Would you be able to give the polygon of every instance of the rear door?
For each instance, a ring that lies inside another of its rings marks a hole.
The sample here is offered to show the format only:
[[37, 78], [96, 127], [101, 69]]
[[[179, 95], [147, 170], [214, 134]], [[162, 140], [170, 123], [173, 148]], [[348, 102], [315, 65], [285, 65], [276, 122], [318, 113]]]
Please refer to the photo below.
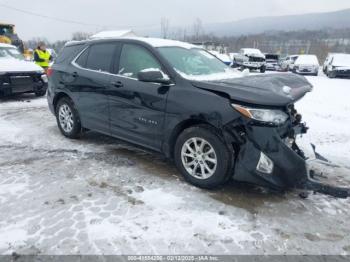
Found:
[[71, 74], [76, 80], [75, 83], [79, 96], [77, 105], [81, 120], [84, 127], [106, 133], [109, 133], [109, 116], [108, 97], [107, 90], [109, 86], [112, 68], [116, 57], [116, 51], [119, 45], [114, 42], [107, 42], [90, 45], [73, 63]]
[[138, 44], [130, 43], [124, 43], [121, 49], [119, 62], [116, 68], [115, 74], [111, 78], [111, 84], [109, 94], [111, 125], [111, 133], [132, 142], [158, 150], [160, 149], [163, 135], [163, 128], [166, 103], [169, 87], [165, 87], [157, 83], [150, 83], [142, 82], [137, 79], [137, 73], [145, 69], [157, 69], [165, 71], [157, 59], [150, 50]]

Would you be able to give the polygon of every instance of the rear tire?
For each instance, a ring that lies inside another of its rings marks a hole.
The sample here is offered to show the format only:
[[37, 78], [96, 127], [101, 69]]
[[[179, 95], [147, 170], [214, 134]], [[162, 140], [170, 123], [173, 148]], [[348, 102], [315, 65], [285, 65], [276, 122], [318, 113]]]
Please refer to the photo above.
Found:
[[260, 73], [265, 73], [266, 71], [266, 66], [262, 66], [260, 69]]
[[211, 189], [220, 186], [233, 176], [234, 152], [228, 146], [215, 129], [209, 126], [203, 125], [188, 128], [182, 132], [177, 139], [174, 151], [175, 164], [185, 179], [185, 180], [194, 185], [203, 188]]
[[74, 139], [79, 137], [81, 133], [82, 127], [81, 128], [81, 123], [78, 112], [77, 111], [72, 100], [71, 99], [67, 97], [62, 97], [58, 102], [56, 106], [56, 111], [55, 109], [57, 124], [62, 134], [67, 137], [70, 138]]

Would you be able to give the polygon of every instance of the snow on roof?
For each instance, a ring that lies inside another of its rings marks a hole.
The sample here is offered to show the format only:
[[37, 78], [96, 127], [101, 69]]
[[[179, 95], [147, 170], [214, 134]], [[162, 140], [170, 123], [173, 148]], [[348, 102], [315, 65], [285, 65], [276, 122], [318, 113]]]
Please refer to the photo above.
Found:
[[2, 43], [0, 43], [0, 47], [7, 47], [18, 48], [16, 46], [8, 44]]
[[132, 37], [134, 38], [129, 38], [132, 39], [142, 41], [154, 47], [182, 47], [188, 49], [195, 48], [199, 48], [198, 46], [188, 43], [174, 40], [155, 38], [137, 37]]
[[299, 64], [316, 65], [319, 65], [319, 63], [318, 59], [316, 55], [300, 55], [295, 62], [296, 65]]
[[245, 54], [262, 54], [260, 50], [259, 49], [249, 48], [244, 48], [242, 49]]
[[92, 39], [101, 38], [111, 38], [128, 37], [134, 37], [137, 35], [131, 30], [118, 30], [116, 31], [103, 31], [91, 36], [90, 38]]
[[[92, 36], [90, 40], [107, 39], [112, 39], [116, 40], [121, 39], [126, 40], [124, 39], [141, 41], [150, 45], [157, 48], [158, 47], [180, 47], [188, 49], [196, 48], [200, 48], [201, 47], [185, 42], [181, 42], [181, 41], [165, 39], [157, 38], [142, 37], [134, 36], [118, 36], [117, 34], [111, 33], [106, 33], [109, 31], [105, 31], [107, 32], [104, 32], [105, 37], [101, 37], [102, 33], [97, 37], [95, 37], [99, 34]], [[69, 45], [74, 44], [84, 43], [84, 41], [70, 41], [65, 44], [65, 46]], [[119, 32], [117, 31], [112, 31], [115, 32]]]

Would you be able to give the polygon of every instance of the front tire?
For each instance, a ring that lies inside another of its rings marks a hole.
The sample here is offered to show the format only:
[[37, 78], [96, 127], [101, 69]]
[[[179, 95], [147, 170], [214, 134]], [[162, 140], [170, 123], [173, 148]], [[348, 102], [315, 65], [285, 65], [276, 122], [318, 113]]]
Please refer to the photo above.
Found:
[[184, 177], [186, 181], [198, 187], [211, 189], [219, 186], [226, 182], [232, 175], [234, 159], [233, 148], [231, 150], [215, 129], [209, 126], [201, 125], [185, 129], [179, 136], [176, 142], [174, 153], [175, 163], [178, 169]]
[[330, 71], [329, 71], [327, 76], [332, 79], [336, 78], [336, 74], [334, 72]]
[[45, 95], [46, 93], [46, 89], [45, 91], [41, 91], [35, 92], [35, 96], [37, 97], [41, 97]]
[[78, 138], [81, 133], [82, 128], [81, 125], [80, 119], [77, 111], [72, 100], [71, 99], [67, 97], [63, 97], [58, 101], [55, 112], [56, 112], [56, 118], [58, 126], [62, 134], [67, 137], [70, 138], [75, 139], [73, 138]]

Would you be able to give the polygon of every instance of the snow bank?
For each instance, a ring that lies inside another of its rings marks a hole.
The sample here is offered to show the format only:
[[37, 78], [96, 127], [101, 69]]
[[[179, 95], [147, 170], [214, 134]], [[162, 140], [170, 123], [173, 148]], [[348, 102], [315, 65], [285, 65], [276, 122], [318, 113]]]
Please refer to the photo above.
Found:
[[306, 77], [314, 87], [314, 91], [308, 94], [296, 104], [297, 110], [303, 115], [303, 119], [310, 128], [308, 132], [310, 139], [316, 146], [317, 151], [319, 152], [327, 158], [333, 159], [335, 163], [342, 163], [348, 165], [350, 157], [350, 106], [348, 100], [350, 96], [350, 81], [347, 79], [329, 79], [324, 76], [320, 77]]

